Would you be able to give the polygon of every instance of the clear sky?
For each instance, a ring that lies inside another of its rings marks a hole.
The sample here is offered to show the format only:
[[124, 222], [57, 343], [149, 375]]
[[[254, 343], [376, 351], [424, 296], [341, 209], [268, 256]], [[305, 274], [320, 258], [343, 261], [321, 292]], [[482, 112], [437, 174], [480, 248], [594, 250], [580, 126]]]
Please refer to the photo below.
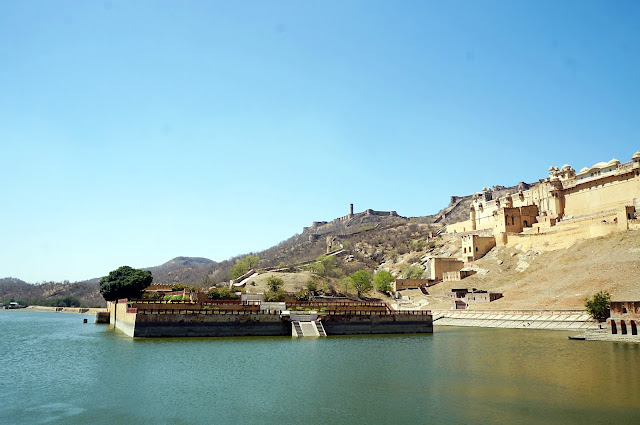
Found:
[[234, 255], [261, 250], [300, 232], [314, 220], [329, 220], [347, 213], [349, 202], [359, 211], [369, 208], [413, 216], [432, 214], [448, 204], [450, 195], [468, 195], [486, 186], [532, 182], [546, 176], [548, 166], [568, 163], [577, 169], [614, 158], [627, 162], [640, 147], [640, 2], [634, 1], [264, 1], [24, 1], [0, 0], [0, 278], [13, 276], [30, 282], [76, 280], [102, 276], [122, 265], [141, 267], [158, 265], [176, 256], [200, 256], [220, 261]]

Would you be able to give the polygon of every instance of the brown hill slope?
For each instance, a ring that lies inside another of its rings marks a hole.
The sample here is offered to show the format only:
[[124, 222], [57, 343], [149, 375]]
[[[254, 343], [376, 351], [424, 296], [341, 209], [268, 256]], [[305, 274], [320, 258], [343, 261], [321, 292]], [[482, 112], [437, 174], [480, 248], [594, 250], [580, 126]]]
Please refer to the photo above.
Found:
[[430, 292], [435, 295], [445, 295], [453, 288], [475, 288], [505, 293], [503, 298], [488, 304], [475, 304], [472, 309], [580, 309], [584, 307], [584, 299], [601, 290], [609, 291], [614, 299], [640, 299], [640, 231], [630, 231], [625, 233], [586, 240], [566, 249], [547, 252], [530, 251], [524, 252], [515, 249], [495, 248], [484, 257], [476, 262], [476, 266], [489, 271], [485, 274], [477, 274], [458, 282], [444, 282], [433, 287]]

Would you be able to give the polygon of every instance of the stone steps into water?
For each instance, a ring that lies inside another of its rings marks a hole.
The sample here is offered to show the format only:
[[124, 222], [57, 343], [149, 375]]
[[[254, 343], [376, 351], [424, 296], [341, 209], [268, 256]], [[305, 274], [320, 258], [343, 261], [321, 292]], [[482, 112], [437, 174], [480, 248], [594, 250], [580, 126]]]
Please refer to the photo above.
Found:
[[473, 327], [512, 328], [516, 328], [558, 330], [583, 330], [592, 329], [598, 325], [592, 320], [588, 314], [580, 312], [562, 312], [528, 311], [517, 312], [501, 311], [491, 312], [459, 311], [454, 310], [450, 311], [444, 311], [432, 312], [437, 325]]
[[292, 321], [292, 336], [299, 337], [311, 337], [326, 336], [326, 332], [321, 322], [317, 321]]

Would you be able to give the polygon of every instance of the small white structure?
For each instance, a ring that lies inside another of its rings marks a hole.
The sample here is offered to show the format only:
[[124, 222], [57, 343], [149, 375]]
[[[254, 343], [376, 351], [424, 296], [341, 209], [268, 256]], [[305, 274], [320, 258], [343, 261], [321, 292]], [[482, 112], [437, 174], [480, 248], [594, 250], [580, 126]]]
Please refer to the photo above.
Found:
[[291, 319], [292, 325], [292, 336], [297, 337], [311, 337], [326, 336], [326, 333], [320, 320], [318, 320], [318, 315], [317, 311], [306, 311], [302, 312], [292, 311], [285, 311], [281, 314], [284, 316], [288, 315]]

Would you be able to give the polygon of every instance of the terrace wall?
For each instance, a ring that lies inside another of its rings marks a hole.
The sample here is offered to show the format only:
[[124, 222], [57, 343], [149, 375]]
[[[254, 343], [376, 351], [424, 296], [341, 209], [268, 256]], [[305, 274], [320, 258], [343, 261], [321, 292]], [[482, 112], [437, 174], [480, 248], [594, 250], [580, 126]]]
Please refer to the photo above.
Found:
[[[134, 307], [126, 309], [126, 303], [122, 303], [127, 311], [118, 313], [128, 315], [122, 326], [115, 325], [131, 337], [163, 337], [258, 336], [291, 336], [291, 321], [276, 314], [252, 310], [257, 306], [234, 304], [221, 304], [214, 306], [223, 308], [201, 308], [199, 304], [181, 303], [133, 303]], [[307, 303], [301, 302], [287, 307], [313, 308], [319, 311], [328, 335], [411, 333], [429, 333], [433, 331], [431, 314], [427, 311], [394, 311], [385, 303]]]

